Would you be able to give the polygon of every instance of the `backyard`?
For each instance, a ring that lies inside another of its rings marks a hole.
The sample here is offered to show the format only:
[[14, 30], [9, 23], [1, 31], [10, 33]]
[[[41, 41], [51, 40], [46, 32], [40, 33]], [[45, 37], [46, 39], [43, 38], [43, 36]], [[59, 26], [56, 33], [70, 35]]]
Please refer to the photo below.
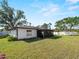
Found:
[[14, 41], [8, 40], [8, 36], [7, 38], [1, 38], [0, 41], [0, 52], [5, 54], [6, 55], [6, 59], [79, 59], [79, 36], [59, 36], [61, 37], [56, 37], [52, 38], [54, 37], [51, 38], [41, 39], [42, 40], [38, 39], [34, 39], [34, 42], [32, 38], [32, 40], [27, 40], [21, 41], [23, 40], [18, 41]]

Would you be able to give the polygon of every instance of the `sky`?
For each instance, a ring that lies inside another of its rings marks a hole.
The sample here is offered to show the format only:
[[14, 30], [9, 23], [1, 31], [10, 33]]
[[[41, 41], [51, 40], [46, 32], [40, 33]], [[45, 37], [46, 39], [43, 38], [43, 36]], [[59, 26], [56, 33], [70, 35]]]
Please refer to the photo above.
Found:
[[16, 9], [17, 10], [23, 10], [25, 13], [26, 18], [28, 22], [31, 22], [33, 26], [35, 26], [40, 25], [44, 23], [48, 23], [51, 22], [52, 24], [52, 28], [54, 28], [55, 22], [62, 19], [66, 17], [77, 16], [79, 16], [79, 0], [8, 0], [10, 6]]

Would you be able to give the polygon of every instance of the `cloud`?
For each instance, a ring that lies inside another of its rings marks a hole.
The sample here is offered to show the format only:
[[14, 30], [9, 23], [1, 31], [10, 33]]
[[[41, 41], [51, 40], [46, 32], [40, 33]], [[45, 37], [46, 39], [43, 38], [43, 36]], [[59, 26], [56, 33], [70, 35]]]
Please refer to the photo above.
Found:
[[65, 0], [68, 2], [72, 4], [78, 3], [79, 1], [79, 0]]
[[48, 16], [55, 13], [59, 11], [59, 8], [57, 7], [53, 7], [55, 8], [51, 8], [43, 12], [44, 17], [45, 16]]
[[57, 5], [52, 4], [46, 7], [40, 9], [42, 10], [38, 11], [44, 16], [49, 16], [49, 15], [57, 13], [59, 10], [60, 9], [58, 5]]
[[35, 3], [31, 4], [31, 7], [37, 9], [39, 11], [37, 13], [43, 16], [47, 16], [57, 13], [60, 9], [59, 5], [57, 4], [50, 3], [46, 4], [38, 4], [40, 3], [36, 4], [38, 3]]
[[79, 6], [72, 6], [67, 9], [71, 11], [75, 10], [79, 10]]
[[64, 15], [70, 16], [76, 13], [73, 11], [64, 11], [66, 12], [61, 12], [56, 15], [61, 16], [66, 16]]

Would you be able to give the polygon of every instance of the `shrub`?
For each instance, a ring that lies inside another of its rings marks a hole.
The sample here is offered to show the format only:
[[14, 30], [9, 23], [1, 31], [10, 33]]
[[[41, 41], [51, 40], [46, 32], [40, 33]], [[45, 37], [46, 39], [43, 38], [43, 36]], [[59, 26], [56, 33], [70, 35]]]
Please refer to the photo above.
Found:
[[9, 41], [16, 41], [17, 39], [16, 38], [12, 36], [8, 36]]

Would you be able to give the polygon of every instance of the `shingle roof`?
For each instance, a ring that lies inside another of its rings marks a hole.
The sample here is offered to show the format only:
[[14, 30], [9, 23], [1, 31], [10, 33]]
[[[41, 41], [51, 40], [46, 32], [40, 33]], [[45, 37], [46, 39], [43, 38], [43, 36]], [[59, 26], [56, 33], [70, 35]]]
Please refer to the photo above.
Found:
[[[14, 27], [14, 29], [20, 28], [23, 29], [31, 29], [40, 30], [44, 30], [42, 31], [47, 30], [54, 31], [51, 29], [44, 29], [32, 26], [20, 26], [18, 27]], [[9, 30], [14, 30], [12, 29], [11, 29]]]

